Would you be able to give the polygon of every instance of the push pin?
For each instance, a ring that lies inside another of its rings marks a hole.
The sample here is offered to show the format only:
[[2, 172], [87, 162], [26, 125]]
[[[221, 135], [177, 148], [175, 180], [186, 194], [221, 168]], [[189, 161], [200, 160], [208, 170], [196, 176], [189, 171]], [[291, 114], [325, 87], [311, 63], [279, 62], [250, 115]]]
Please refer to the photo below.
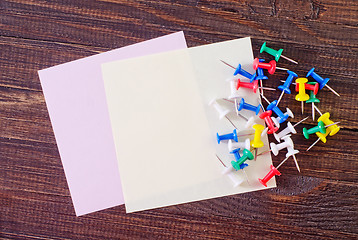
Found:
[[247, 160], [253, 160], [254, 158], [253, 154], [249, 151], [249, 150], [245, 149], [243, 150], [243, 154], [241, 158], [236, 161], [232, 161], [231, 163], [234, 169], [238, 171], [239, 169], [240, 171], [240, 165], [241, 165]]
[[258, 80], [256, 80], [251, 83], [245, 82], [241, 82], [240, 79], [238, 79], [236, 87], [236, 91], [237, 90], [241, 87], [245, 88], [252, 89], [255, 94], [258, 88], [262, 89], [271, 90], [275, 91], [277, 89], [265, 87], [259, 87], [258, 84]]
[[323, 79], [323, 78], [316, 73], [314, 72], [315, 68], [313, 68], [307, 73], [306, 77], [309, 77], [310, 76], [314, 78], [319, 84], [320, 89], [321, 89], [325, 86], [336, 95], [339, 97], [341, 96], [327, 84], [330, 79], [328, 78]]
[[278, 144], [272, 143], [274, 142], [270, 143], [271, 152], [276, 156], [278, 155], [279, 151], [285, 148], [292, 147], [293, 147], [293, 143], [290, 137], [292, 135], [287, 135], [285, 136], [281, 139], [285, 141], [283, 142]]
[[[275, 112], [275, 113], [279, 118], [279, 123], [283, 123], [284, 122], [288, 119], [289, 115], [290, 114], [284, 114], [277, 106], [277, 102], [279, 101], [275, 100], [274, 101], [270, 103], [267, 107], [267, 110], [271, 110]], [[287, 108], [288, 110], [286, 111], [290, 111], [292, 113], [291, 110], [290, 110]]]
[[[309, 135], [318, 132], [322, 132], [320, 133], [325, 134], [326, 132], [326, 128], [330, 128], [328, 127], [333, 126], [339, 123], [340, 122], [336, 122], [325, 126], [324, 122], [322, 121], [318, 121], [318, 125], [310, 129], [303, 128], [303, 134], [306, 139], [309, 139]], [[333, 136], [335, 134], [340, 130], [335, 130], [336, 132], [332, 134], [332, 129], [330, 129], [331, 133], [330, 132], [330, 136]]]
[[253, 116], [251, 116], [247, 121], [245, 125], [245, 129], [251, 129], [252, 127], [255, 123], [255, 117]]
[[[294, 118], [294, 115], [292, 111], [288, 108], [286, 108], [286, 112], [284, 113], [285, 117], [287, 115], [292, 118]], [[282, 121], [280, 117], [279, 116], [275, 118], [277, 119], [276, 120], [280, 122], [281, 121]]]
[[231, 140], [229, 139], [236, 141], [234, 142], [238, 142], [237, 130], [235, 128], [232, 133], [227, 134], [223, 135], [219, 135], [217, 132], [217, 141], [219, 145], [221, 141], [224, 140]]
[[[317, 95], [319, 88], [319, 84], [315, 82], [309, 82], [304, 84], [305, 88], [305, 90], [308, 90], [313, 91], [314, 95]], [[295, 87], [296, 92], [300, 91], [299, 90], [299, 86], [297, 83]]]
[[274, 133], [274, 136], [277, 141], [280, 142], [280, 139], [285, 136], [291, 133], [294, 134], [298, 133], [297, 132], [293, 126], [289, 121], [287, 124], [287, 127], [284, 129], [279, 133], [278, 134]]
[[[239, 177], [235, 174], [234, 173], [235, 170], [234, 169], [232, 166], [227, 167], [217, 155], [216, 156], [218, 159], [222, 164], [225, 168], [225, 169], [222, 173], [222, 174], [226, 174], [230, 179], [233, 183], [235, 188], [236, 187], [238, 186], [244, 181], [240, 178], [236, 178]], [[244, 163], [239, 167], [245, 172], [246, 177], [247, 177], [246, 173], [244, 169], [244, 168], [248, 166], [248, 164]], [[248, 182], [248, 177], [247, 180]]]
[[250, 150], [250, 139], [248, 138], [246, 138], [244, 142], [234, 142], [231, 140], [228, 141], [228, 148], [230, 152], [236, 149], [246, 149]]
[[280, 96], [277, 102], [277, 107], [282, 98], [284, 94], [284, 93], [291, 94], [291, 92], [289, 88], [292, 83], [293, 79], [293, 78], [298, 76], [297, 74], [291, 71], [287, 71], [287, 72], [289, 75], [286, 80], [285, 82], [284, 80], [284, 84], [279, 86], [278, 89], [282, 91]]
[[299, 86], [299, 92], [296, 96], [295, 98], [297, 101], [301, 101], [301, 103], [302, 115], [304, 112], [304, 101], [307, 101], [309, 99], [309, 95], [305, 93], [305, 86], [304, 84], [308, 81], [307, 78], [300, 78], [296, 79], [296, 84], [300, 85]]
[[[286, 157], [288, 157], [292, 156], [294, 160], [296, 167], [298, 171], [299, 172], [300, 172], [300, 168], [296, 158], [295, 154], [298, 154], [299, 152], [299, 151], [294, 149], [294, 145], [292, 139], [290, 137], [286, 138], [285, 137], [281, 139], [284, 139], [285, 138], [285, 142], [286, 141], [290, 143], [289, 145], [291, 145], [287, 147], [287, 151], [289, 152], [286, 153]], [[291, 135], [286, 135], [289, 136]]]
[[327, 139], [326, 138], [330, 132], [330, 130], [328, 129], [326, 129], [326, 133], [325, 134], [319, 133], [321, 132], [316, 132], [316, 134], [318, 137], [318, 138], [309, 148], [308, 147], [306, 151], [309, 151], [313, 146], [317, 144], [320, 139], [323, 143], [326, 143]]
[[[231, 93], [229, 97], [227, 98], [230, 99], [235, 99], [240, 97], [239, 93], [237, 92], [236, 85], [237, 85], [235, 81], [230, 81], [230, 89]], [[239, 79], [236, 81], [240, 81]]]
[[230, 152], [230, 153], [234, 155], [236, 162], [241, 158], [240, 153], [239, 155], [240, 148], [238, 148], [233, 150]]
[[260, 62], [258, 58], [255, 58], [253, 62], [253, 66], [254, 70], [257, 70], [258, 68], [267, 69], [268, 71], [271, 75], [275, 73], [276, 69], [281, 70], [287, 71], [289, 69], [283, 68], [281, 68], [276, 66], [276, 62], [275, 60], [271, 60], [269, 63], [261, 62]]
[[282, 57], [287, 60], [293, 63], [298, 64], [298, 62], [294, 61], [294, 60], [283, 55], [282, 56], [283, 49], [275, 50], [266, 46], [266, 42], [265, 41], [261, 47], [260, 52], [260, 53], [265, 52], [266, 52], [271, 55], [274, 56], [276, 61], [277, 61], [277, 63], [281, 56]]
[[238, 106], [237, 110], [240, 111], [243, 109], [249, 110], [255, 112], [255, 113], [257, 116], [260, 111], [261, 107], [260, 108], [260, 104], [257, 106], [252, 105], [245, 102], [244, 99], [245, 98], [242, 98]]
[[264, 185], [266, 188], [267, 186], [267, 182], [272, 179], [275, 175], [280, 176], [281, 174], [278, 170], [278, 168], [290, 157], [286, 157], [276, 168], [272, 165], [270, 165], [270, 169], [271, 169], [267, 175], [262, 179], [258, 179], [260, 183]]
[[253, 124], [253, 129], [255, 129], [254, 138], [250, 143], [253, 148], [255, 148], [255, 159], [256, 161], [257, 153], [257, 148], [260, 148], [264, 146], [264, 144], [262, 140], [261, 141], [261, 136], [262, 132], [265, 128], [264, 126], [259, 124], [255, 124], [254, 126]]
[[[267, 80], [268, 78], [269, 77], [265, 76], [262, 68], [258, 67], [257, 70], [257, 75], [255, 79], [256, 80]], [[266, 60], [262, 59], [259, 59], [260, 62], [264, 62]]]
[[330, 117], [330, 113], [328, 112], [326, 112], [317, 120], [318, 122], [321, 121], [326, 125], [327, 130], [331, 131], [330, 132], [329, 135], [332, 136], [336, 134], [340, 129], [340, 127], [335, 124], [332, 123], [334, 122], [329, 119]]
[[219, 61], [223, 62], [226, 65], [234, 69], [235, 69], [234, 75], [235, 77], [238, 73], [239, 74], [249, 79], [251, 83], [255, 78], [256, 76], [256, 72], [255, 74], [250, 74], [250, 73], [246, 71], [241, 68], [241, 64], [239, 64], [237, 68], [236, 68], [222, 60]]
[[319, 103], [320, 101], [316, 96], [313, 91], [310, 91], [310, 96], [308, 100], [307, 99], [306, 103], [311, 103], [312, 105], [312, 119], [315, 120], [315, 103]]
[[274, 125], [274, 124], [271, 118], [272, 112], [273, 111], [269, 110], [264, 112], [258, 116], [262, 119], [264, 119], [269, 129], [267, 132], [267, 134], [271, 134], [277, 132], [279, 128], [275, 126]]
[[229, 112], [230, 114], [230, 110], [220, 105], [217, 101], [217, 99], [213, 98], [215, 99], [213, 99], [209, 102], [209, 106], [213, 106], [219, 114], [219, 119], [221, 119], [225, 117]]

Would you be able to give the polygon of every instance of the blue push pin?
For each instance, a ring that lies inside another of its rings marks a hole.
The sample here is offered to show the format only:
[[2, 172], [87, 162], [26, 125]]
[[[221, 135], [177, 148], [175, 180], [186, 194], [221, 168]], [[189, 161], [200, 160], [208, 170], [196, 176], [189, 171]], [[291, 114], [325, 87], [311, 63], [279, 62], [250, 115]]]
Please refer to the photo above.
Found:
[[249, 79], [250, 79], [250, 83], [255, 80], [256, 74], [257, 73], [253, 74], [250, 74], [250, 73], [246, 71], [241, 68], [241, 64], [239, 64], [234, 73], [234, 77], [235, 76], [238, 74], [239, 74]]
[[278, 86], [278, 89], [282, 91], [282, 92], [277, 102], [277, 106], [278, 105], [284, 94], [284, 93], [291, 94], [291, 92], [289, 88], [292, 83], [294, 77], [298, 77], [298, 75], [297, 74], [293, 72], [288, 70], [287, 72], [289, 75], [283, 85]]
[[246, 163], [243, 163], [240, 165], [237, 164], [237, 162], [233, 161], [231, 163], [233, 167], [236, 171], [243, 169], [248, 166], [250, 166]]
[[238, 107], [238, 111], [241, 111], [243, 109], [249, 110], [255, 112], [257, 116], [258, 114], [259, 113], [261, 108], [259, 103], [258, 107], [247, 103], [245, 103], [244, 98], [242, 98]]
[[[263, 69], [261, 68], [257, 68], [257, 74], [258, 74], [255, 79], [256, 80], [264, 80], [268, 79], [268, 77], [264, 75]], [[266, 60], [262, 59], [259, 59], [259, 62], [263, 62]]]
[[280, 124], [287, 120], [287, 119], [289, 116], [288, 114], [284, 114], [277, 106], [277, 100], [274, 100], [274, 101], [270, 103], [267, 107], [267, 110], [271, 110], [275, 112], [279, 118], [279, 122]]
[[229, 139], [236, 141], [234, 142], [238, 142], [238, 138], [236, 128], [235, 130], [234, 128], [233, 133], [226, 134], [224, 135], [219, 135], [217, 132], [217, 141], [219, 145], [221, 141], [224, 140], [231, 140]]
[[314, 78], [319, 84], [321, 90], [325, 85], [330, 91], [331, 91], [338, 96], [340, 96], [337, 92], [327, 85], [327, 84], [330, 79], [328, 78], [323, 79], [323, 78], [316, 73], [314, 72], [315, 68], [313, 68], [307, 73], [306, 77], [312, 76], [310, 77]]
[[241, 157], [239, 153], [240, 149], [241, 148], [237, 148], [237, 149], [232, 150], [234, 151], [229, 152], [234, 155], [236, 162], [239, 161], [239, 160]]

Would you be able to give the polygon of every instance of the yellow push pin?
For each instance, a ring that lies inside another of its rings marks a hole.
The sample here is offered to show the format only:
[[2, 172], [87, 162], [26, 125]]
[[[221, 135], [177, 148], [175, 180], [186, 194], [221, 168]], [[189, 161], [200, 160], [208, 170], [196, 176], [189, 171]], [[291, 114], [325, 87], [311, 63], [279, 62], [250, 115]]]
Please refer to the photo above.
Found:
[[306, 151], [309, 151], [314, 145], [318, 143], [319, 139], [320, 140], [324, 143], [326, 143], [327, 139], [326, 138], [330, 132], [329, 127], [326, 129], [326, 133], [324, 134], [323, 134], [320, 132], [316, 132], [316, 134], [318, 137], [318, 138], [309, 148], [308, 147]]
[[[317, 121], [322, 121], [326, 126], [335, 123], [328, 118], [330, 118], [330, 114], [331, 113], [327, 112], [322, 115], [321, 116]], [[336, 125], [332, 125], [328, 127], [327, 126], [327, 130], [331, 131], [330, 132], [329, 135], [332, 136], [336, 134], [340, 129], [340, 127]]]
[[302, 115], [304, 112], [304, 102], [308, 100], [309, 99], [309, 95], [305, 93], [305, 83], [309, 81], [308, 80], [307, 78], [299, 78], [295, 81], [297, 85], [298, 83], [299, 89], [298, 87], [299, 92], [296, 96], [295, 98], [297, 101], [301, 101], [301, 103]]
[[257, 157], [257, 149], [263, 147], [264, 145], [263, 141], [261, 140], [261, 136], [262, 132], [265, 128], [264, 126], [259, 124], [256, 124], [251, 128], [255, 129], [254, 138], [250, 143], [250, 144], [254, 149], [255, 147], [255, 161]]

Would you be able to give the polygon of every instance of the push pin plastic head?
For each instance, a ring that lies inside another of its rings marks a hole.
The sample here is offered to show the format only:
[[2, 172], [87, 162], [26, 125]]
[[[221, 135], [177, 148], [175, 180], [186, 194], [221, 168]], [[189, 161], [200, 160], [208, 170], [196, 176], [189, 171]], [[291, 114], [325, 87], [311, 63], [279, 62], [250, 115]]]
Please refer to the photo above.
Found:
[[309, 77], [310, 76], [314, 78], [319, 84], [320, 89], [321, 89], [325, 86], [336, 95], [339, 96], [340, 96], [337, 92], [330, 87], [327, 85], [329, 84], [327, 84], [330, 79], [328, 78], [322, 79], [324, 78], [318, 75], [318, 74], [314, 72], [315, 68], [313, 68], [307, 73], [306, 77]]
[[293, 63], [298, 64], [298, 62], [294, 61], [294, 60], [283, 55], [282, 56], [283, 49], [275, 50], [266, 46], [266, 42], [265, 41], [261, 47], [260, 52], [260, 53], [265, 52], [266, 52], [271, 55], [274, 56], [276, 61], [277, 61], [277, 63], [280, 58], [281, 57]]
[[289, 121], [287, 124], [287, 127], [284, 129], [279, 133], [278, 134], [274, 133], [274, 136], [277, 141], [280, 142], [280, 139], [285, 136], [292, 133], [292, 134], [296, 134], [297, 132], [293, 126]]
[[240, 157], [240, 153], [239, 155], [240, 148], [238, 148], [233, 150], [229, 153], [233, 154], [237, 162], [239, 160], [241, 156]]
[[238, 106], [238, 111], [241, 111], [243, 109], [249, 110], [255, 112], [255, 113], [257, 116], [260, 111], [261, 107], [260, 108], [260, 104], [257, 106], [252, 105], [245, 102], [244, 98], [242, 98]]
[[319, 121], [317, 126], [314, 127], [310, 129], [304, 128], [303, 129], [303, 134], [306, 139], [309, 139], [309, 135], [315, 133], [319, 131], [320, 132], [324, 134], [326, 133], [326, 129], [323, 121]]
[[[268, 79], [268, 77], [264, 75], [263, 69], [259, 67], [257, 70], [257, 75], [255, 79], [256, 80], [264, 80]], [[264, 62], [266, 60], [262, 59], [259, 59], [260, 62]]]
[[247, 121], [245, 125], [245, 128], [248, 129], [252, 128], [252, 127], [255, 123], [255, 117], [253, 116], [251, 116]]
[[218, 103], [216, 99], [212, 99], [209, 104], [209, 106], [213, 106], [219, 114], [219, 119], [221, 119], [225, 117], [229, 112], [230, 114], [230, 110], [222, 106]]
[[[230, 91], [231, 93], [229, 97], [227, 98], [230, 99], [235, 99], [241, 97], [237, 91], [236, 86], [236, 81], [231, 81], [230, 82]], [[239, 78], [237, 81], [240, 81]]]
[[[313, 94], [316, 95], [317, 95], [319, 88], [319, 84], [315, 82], [309, 82], [304, 84], [305, 88], [305, 90], [313, 91]], [[299, 92], [299, 86], [297, 83], [295, 87], [296, 92]]]
[[272, 165], [271, 164], [270, 169], [271, 169], [267, 175], [262, 179], [258, 179], [260, 183], [266, 187], [267, 187], [267, 182], [272, 179], [275, 175], [279, 176], [282, 174]]
[[291, 90], [289, 88], [292, 83], [293, 79], [293, 78], [298, 76], [297, 74], [291, 71], [287, 71], [287, 72], [289, 75], [283, 85], [278, 86], [278, 89], [282, 91], [282, 92], [277, 102], [277, 106], [278, 105], [283, 96], [284, 93], [291, 94]]
[[251, 160], [255, 158], [254, 157], [253, 155], [249, 150], [245, 149], [243, 150], [243, 154], [241, 158], [237, 161], [236, 162], [234, 161], [231, 162], [232, 165], [235, 170], [240, 170], [240, 166], [247, 160]]
[[[309, 93], [310, 98], [305, 102], [307, 103], [311, 103], [312, 105], [312, 119], [315, 120], [315, 103], [319, 103], [320, 101], [317, 97], [316, 99], [316, 94], [315, 96], [314, 91], [310, 91], [310, 95]], [[316, 85], [318, 86], [317, 82]], [[310, 84], [312, 83], [307, 83]]]
[[309, 95], [305, 93], [305, 86], [304, 84], [308, 81], [307, 78], [298, 78], [297, 80], [296, 78], [296, 83], [298, 86], [299, 92], [296, 96], [295, 98], [297, 101], [301, 101], [301, 103], [302, 115], [304, 112], [304, 101], [307, 101], [309, 99]]
[[246, 149], [250, 150], [250, 139], [248, 138], [246, 138], [244, 142], [234, 142], [231, 140], [228, 141], [228, 148], [230, 152], [236, 149]]
[[275, 156], [277, 156], [280, 150], [285, 149], [283, 148], [293, 147], [293, 145], [292, 141], [290, 137], [292, 135], [287, 135], [282, 138], [285, 141], [283, 142], [278, 144], [272, 143], [270, 143], [270, 147], [272, 152]]
[[279, 118], [279, 123], [283, 123], [284, 122], [288, 119], [289, 115], [288, 114], [284, 114], [277, 106], [278, 101], [276, 100], [273, 101], [273, 102], [268, 105], [267, 110], [271, 110], [275, 112], [275, 113]]
[[221, 135], [220, 136], [217, 132], [217, 141], [219, 145], [221, 141], [224, 140], [231, 140], [229, 139], [236, 141], [234, 142], [238, 142], [237, 130], [235, 128], [232, 133]]
[[237, 68], [236, 68], [222, 60], [220, 60], [221, 62], [230, 67], [234, 69], [235, 69], [234, 76], [235, 76], [239, 74], [249, 79], [251, 83], [255, 78], [256, 76], [256, 72], [255, 74], [251, 74], [241, 68], [241, 64], [239, 64]]
[[254, 71], [255, 70], [259, 69], [257, 68], [267, 69], [270, 74], [274, 74], [276, 69], [276, 62], [277, 61], [273, 60], [268, 63], [260, 62], [258, 58], [255, 58], [253, 64]]
[[255, 124], [254, 126], [253, 124], [253, 129], [255, 129], [254, 139], [250, 142], [251, 146], [254, 148], [260, 148], [264, 146], [264, 144], [262, 140], [261, 139], [261, 135], [262, 131], [266, 128], [264, 126], [259, 124]]
[[238, 79], [236, 87], [236, 91], [237, 90], [241, 87], [245, 88], [252, 89], [255, 94], [258, 88], [258, 81], [256, 80], [251, 83], [243, 82], [240, 81], [240, 79]]
[[331, 113], [327, 112], [325, 113], [319, 118], [318, 118], [317, 122], [322, 121], [325, 125], [326, 126], [331, 125], [329, 128], [328, 126], [327, 129], [328, 130], [330, 131], [329, 135], [332, 136], [336, 134], [340, 129], [340, 127], [336, 125], [332, 125], [331, 124], [333, 124], [333, 120], [332, 122], [329, 118], [330, 118], [330, 114]]
[[330, 132], [330, 130], [328, 129], [326, 129], [326, 133], [325, 134], [319, 133], [321, 132], [316, 132], [316, 134], [318, 137], [318, 138], [309, 148], [308, 147], [306, 151], [308, 151], [321, 140], [324, 143], [326, 143], [327, 139], [326, 138]]
[[275, 126], [274, 125], [274, 124], [271, 118], [272, 112], [273, 111], [269, 110], [264, 112], [258, 116], [262, 119], [264, 119], [269, 129], [267, 132], [267, 134], [271, 134], [277, 132], [279, 128]]

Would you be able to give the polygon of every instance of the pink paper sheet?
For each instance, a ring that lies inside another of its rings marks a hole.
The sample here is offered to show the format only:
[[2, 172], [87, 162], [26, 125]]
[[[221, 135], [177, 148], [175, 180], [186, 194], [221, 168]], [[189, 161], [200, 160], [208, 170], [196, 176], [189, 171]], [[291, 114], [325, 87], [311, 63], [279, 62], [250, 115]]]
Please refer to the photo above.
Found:
[[[172, 34], [107, 52], [42, 70], [38, 72], [58, 147], [76, 214], [78, 216], [119, 205], [124, 204], [122, 189], [115, 149], [107, 106], [105, 93], [100, 64], [108, 62], [185, 48], [187, 47], [183, 32], [178, 32]], [[137, 66], [139, 72], [141, 66]]]

